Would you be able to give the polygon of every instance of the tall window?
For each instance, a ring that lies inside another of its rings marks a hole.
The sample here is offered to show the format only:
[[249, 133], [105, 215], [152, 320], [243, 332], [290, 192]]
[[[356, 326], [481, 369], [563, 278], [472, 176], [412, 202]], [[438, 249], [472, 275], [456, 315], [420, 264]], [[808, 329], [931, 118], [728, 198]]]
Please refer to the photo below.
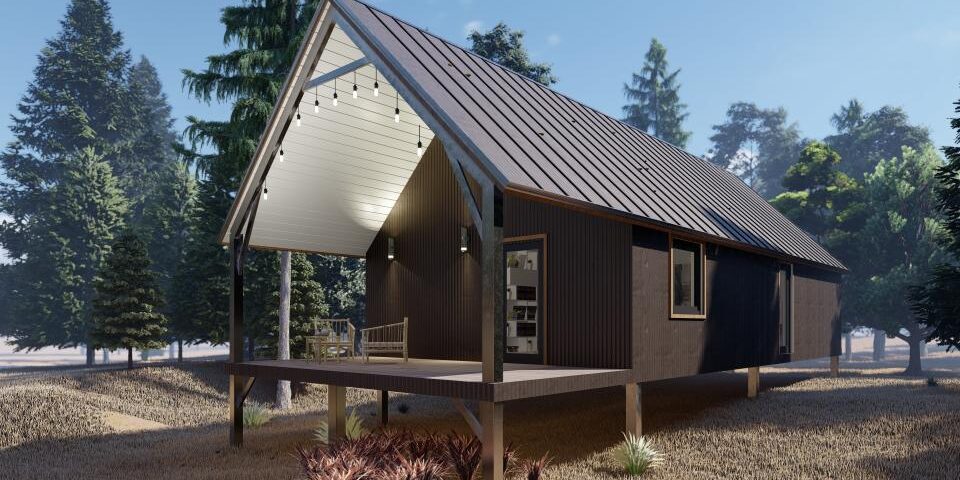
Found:
[[675, 318], [705, 318], [704, 297], [703, 244], [676, 239], [672, 239], [671, 252], [671, 310], [671, 316]]
[[781, 264], [779, 268], [777, 283], [778, 290], [779, 318], [778, 326], [779, 336], [780, 353], [787, 354], [792, 352], [792, 320], [793, 312], [792, 265], [786, 264]]

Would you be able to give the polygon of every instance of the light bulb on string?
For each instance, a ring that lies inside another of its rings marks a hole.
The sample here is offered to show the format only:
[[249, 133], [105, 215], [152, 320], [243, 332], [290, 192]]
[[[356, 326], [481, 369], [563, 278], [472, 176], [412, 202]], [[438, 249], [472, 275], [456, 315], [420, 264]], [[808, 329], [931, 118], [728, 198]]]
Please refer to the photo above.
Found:
[[374, 97], [378, 97], [379, 95], [378, 71], [378, 70], [375, 69], [375, 80], [374, 84], [373, 93]]
[[421, 127], [422, 126], [418, 125], [418, 132], [417, 153], [417, 158], [421, 158], [423, 153], [423, 149], [421, 137]]
[[296, 117], [296, 126], [299, 127], [301, 126], [301, 115], [299, 109], [299, 104], [298, 102]]
[[332, 100], [332, 104], [335, 108], [338, 104], [337, 81], [335, 77], [334, 84], [334, 90]]
[[269, 196], [268, 193], [268, 189], [266, 185], [264, 184], [262, 197], [264, 201], [265, 200], [268, 200]]
[[284, 153], [282, 145], [279, 150], [278, 160], [281, 164], [282, 163], [284, 162]]
[[318, 90], [315, 90], [315, 98], [314, 109], [314, 113], [319, 113], [319, 104], [320, 106], [318, 95]]
[[354, 71], [354, 81], [353, 85], [352, 94], [353, 98], [356, 99], [358, 98], [358, 88], [356, 80], [356, 71]]
[[399, 95], [397, 92], [396, 103], [395, 113], [394, 117], [395, 123], [399, 123], [400, 121], [399, 97]]

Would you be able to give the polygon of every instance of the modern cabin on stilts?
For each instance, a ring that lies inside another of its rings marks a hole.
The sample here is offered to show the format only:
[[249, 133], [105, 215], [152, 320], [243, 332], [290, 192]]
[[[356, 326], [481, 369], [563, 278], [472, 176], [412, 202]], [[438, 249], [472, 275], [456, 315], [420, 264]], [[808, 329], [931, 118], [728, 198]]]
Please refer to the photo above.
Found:
[[[231, 248], [233, 277], [229, 361], [232, 445], [242, 445], [242, 404], [256, 377], [328, 384], [330, 435], [343, 435], [346, 387], [380, 390], [381, 421], [385, 421], [390, 391], [450, 397], [482, 442], [484, 478], [502, 478], [503, 411], [512, 400], [617, 386], [625, 387], [625, 431], [641, 433], [641, 382], [750, 367], [750, 395], [758, 390], [758, 366], [840, 354], [839, 285], [844, 266], [730, 173], [420, 29], [355, 0], [329, 0], [319, 7], [226, 220], [220, 240]], [[366, 258], [367, 327], [405, 322], [403, 344], [407, 356], [320, 362], [305, 360], [243, 360], [243, 279], [245, 251], [252, 248], [333, 254]], [[462, 401], [479, 402], [479, 419]]]

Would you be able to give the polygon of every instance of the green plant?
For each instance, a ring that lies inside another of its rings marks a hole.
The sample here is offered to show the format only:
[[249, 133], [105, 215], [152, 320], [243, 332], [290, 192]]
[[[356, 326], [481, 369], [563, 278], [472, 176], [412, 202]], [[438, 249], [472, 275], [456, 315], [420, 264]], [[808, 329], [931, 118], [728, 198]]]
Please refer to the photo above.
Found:
[[624, 433], [624, 441], [617, 445], [613, 452], [614, 457], [629, 474], [634, 475], [641, 475], [649, 469], [658, 467], [662, 461], [662, 455], [653, 448], [651, 442], [642, 436], [637, 436], [631, 433]]
[[552, 457], [549, 456], [549, 453], [545, 453], [543, 456], [536, 460], [527, 460], [523, 462], [523, 468], [527, 480], [539, 480], [543, 477], [543, 473], [552, 461]]
[[[345, 434], [347, 439], [354, 440], [365, 436], [369, 434], [370, 430], [366, 428], [361, 417], [357, 414], [354, 408], [346, 418], [346, 429]], [[314, 438], [319, 442], [325, 444], [329, 443], [329, 427], [326, 421], [322, 421], [314, 433]]]
[[244, 407], [243, 412], [243, 423], [244, 427], [257, 428], [269, 422], [273, 418], [273, 413], [267, 405], [255, 402], [251, 402]]

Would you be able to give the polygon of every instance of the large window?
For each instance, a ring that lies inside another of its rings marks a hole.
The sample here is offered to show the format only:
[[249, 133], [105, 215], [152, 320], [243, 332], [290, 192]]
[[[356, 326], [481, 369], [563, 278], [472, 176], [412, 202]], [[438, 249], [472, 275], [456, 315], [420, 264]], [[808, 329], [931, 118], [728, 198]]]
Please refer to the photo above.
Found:
[[792, 323], [793, 311], [793, 272], [792, 265], [786, 264], [780, 264], [777, 281], [778, 293], [779, 315], [778, 330], [780, 353], [785, 354], [792, 353], [793, 329]]
[[672, 238], [670, 255], [671, 261], [670, 279], [671, 291], [671, 316], [675, 318], [705, 318], [704, 297], [704, 285], [703, 262], [704, 256], [702, 244]]

